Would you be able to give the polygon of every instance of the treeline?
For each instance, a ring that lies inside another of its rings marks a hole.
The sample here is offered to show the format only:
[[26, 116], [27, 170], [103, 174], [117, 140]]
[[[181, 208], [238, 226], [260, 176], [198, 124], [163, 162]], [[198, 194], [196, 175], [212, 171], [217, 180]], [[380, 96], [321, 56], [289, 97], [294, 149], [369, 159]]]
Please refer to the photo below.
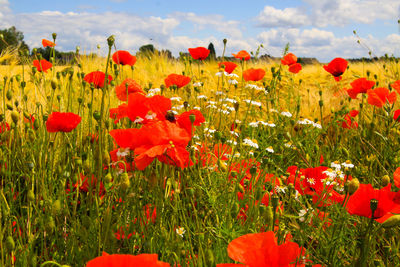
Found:
[[[31, 56], [36, 53], [41, 54], [43, 58], [49, 61], [52, 55], [52, 48], [48, 47], [44, 48], [35, 48], [30, 51], [29, 47], [24, 41], [24, 34], [17, 30], [15, 26], [13, 26], [7, 29], [0, 30], [0, 55], [5, 48], [12, 47], [17, 48], [19, 53], [26, 55], [30, 54]], [[167, 49], [163, 50], [157, 50], [153, 44], [147, 44], [140, 47], [137, 56], [151, 56], [156, 52], [172, 59], [179, 59], [185, 57], [191, 58], [188, 52], [181, 52], [178, 58], [173, 56], [171, 51]], [[62, 52], [55, 49], [55, 60], [60, 64], [67, 64], [72, 62], [79, 51]], [[390, 60], [398, 62], [399, 58], [394, 57], [387, 55], [381, 57], [357, 58], [351, 58], [346, 60], [353, 63], [362, 62], [386, 61]], [[305, 65], [310, 64], [315, 64], [320, 63], [315, 57], [298, 57], [298, 63]], [[211, 41], [208, 46], [210, 53], [207, 60], [221, 60], [221, 57], [217, 57], [213, 43]], [[279, 61], [281, 57], [275, 57], [267, 54], [257, 57], [260, 59], [270, 61]], [[226, 60], [234, 60], [232, 56], [227, 55], [223, 58]], [[98, 54], [92, 53], [87, 56], [96, 57]], [[8, 64], [7, 59], [0, 63], [3, 64]]]

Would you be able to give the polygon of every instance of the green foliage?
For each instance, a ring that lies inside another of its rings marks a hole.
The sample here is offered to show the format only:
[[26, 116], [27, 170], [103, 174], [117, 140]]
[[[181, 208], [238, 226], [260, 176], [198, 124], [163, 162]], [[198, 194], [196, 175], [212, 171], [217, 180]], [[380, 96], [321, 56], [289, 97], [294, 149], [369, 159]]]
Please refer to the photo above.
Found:
[[2, 38], [0, 38], [0, 53], [6, 48], [10, 46], [14, 47], [18, 47], [18, 49], [22, 51], [29, 50], [29, 49], [28, 45], [24, 42], [24, 37], [23, 33], [17, 30], [15, 26], [13, 26], [7, 29], [0, 30], [0, 36], [2, 36]]

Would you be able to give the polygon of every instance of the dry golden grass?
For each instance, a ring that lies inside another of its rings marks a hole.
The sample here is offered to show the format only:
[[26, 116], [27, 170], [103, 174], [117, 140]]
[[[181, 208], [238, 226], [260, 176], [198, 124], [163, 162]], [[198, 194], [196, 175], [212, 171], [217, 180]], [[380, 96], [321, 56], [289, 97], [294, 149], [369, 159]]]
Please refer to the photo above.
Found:
[[[331, 75], [323, 69], [323, 64], [304, 65], [299, 74], [288, 73], [286, 66], [281, 66], [279, 61], [271, 61], [259, 60], [251, 62], [245, 62], [244, 69], [251, 68], [262, 68], [266, 70], [266, 75], [263, 81], [268, 86], [272, 78], [271, 67], [277, 68], [282, 67], [282, 77], [277, 89], [279, 93], [279, 109], [284, 110], [294, 109], [298, 100], [300, 104], [300, 114], [305, 117], [319, 119], [319, 104], [320, 96], [318, 92], [322, 91], [322, 98], [324, 102], [323, 113], [324, 117], [328, 116], [332, 109], [338, 109], [349, 104], [347, 95], [343, 89], [350, 87], [350, 83], [355, 79], [361, 77], [366, 77], [369, 72], [369, 78], [379, 82], [379, 86], [386, 86], [399, 78], [399, 64], [394, 62], [390, 63], [379, 62], [371, 63], [349, 63], [349, 69], [344, 73], [342, 81], [336, 82]], [[218, 62], [214, 61], [201, 62], [199, 67], [198, 62], [191, 63], [168, 58], [162, 54], [155, 53], [147, 56], [143, 55], [139, 56], [133, 71], [129, 66], [122, 67], [121, 72], [115, 81], [117, 85], [124, 79], [128, 77], [135, 79], [142, 87], [153, 88], [160, 87], [164, 82], [165, 77], [172, 73], [183, 73], [192, 77], [192, 81], [201, 81], [204, 85], [201, 94], [210, 95], [217, 90], [219, 78], [215, 75], [218, 71]], [[25, 62], [24, 71], [24, 77], [27, 82], [25, 92], [28, 92], [29, 98], [32, 103], [46, 101], [46, 92], [38, 93], [41, 89], [40, 87], [54, 79], [56, 72], [61, 72], [71, 66], [59, 66], [45, 74], [45, 84], [34, 83], [32, 77], [31, 62]], [[18, 60], [16, 50], [7, 50], [0, 55], [0, 63], [6, 60], [12, 64], [6, 65], [0, 65], [0, 78], [22, 75], [22, 65], [17, 65]], [[78, 60], [82, 67], [81, 71], [87, 73], [97, 70], [105, 71], [106, 59], [101, 57], [80, 56]], [[244, 99], [250, 97], [245, 90], [235, 90], [231, 87], [225, 92], [230, 96]], [[111, 107], [117, 106], [115, 95], [111, 94]], [[240, 65], [233, 72], [241, 76], [242, 69]], [[74, 86], [79, 87], [77, 76], [74, 75]], [[75, 72], [80, 71], [76, 65], [73, 67]], [[240, 88], [241, 78], [238, 78]], [[352, 106], [357, 102], [352, 101]], [[20, 92], [14, 92], [17, 96]], [[175, 92], [179, 95], [183, 92]], [[35, 75], [42, 75], [40, 72]]]

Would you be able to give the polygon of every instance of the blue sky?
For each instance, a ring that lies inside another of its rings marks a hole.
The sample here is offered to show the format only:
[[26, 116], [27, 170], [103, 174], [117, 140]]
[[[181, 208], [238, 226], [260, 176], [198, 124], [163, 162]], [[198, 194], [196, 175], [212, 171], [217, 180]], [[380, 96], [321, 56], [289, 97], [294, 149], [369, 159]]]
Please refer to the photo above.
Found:
[[400, 17], [400, 0], [305, 0], [301, 1], [283, 0], [279, 1], [241, 0], [224, 1], [220, 0], [187, 1], [169, 0], [90, 0], [83, 1], [17, 0], [0, 0], [0, 29], [14, 25], [24, 33], [26, 41], [30, 47], [39, 47], [42, 38], [51, 39], [52, 31], [58, 34], [57, 49], [64, 51], [74, 50], [79, 45], [84, 52], [95, 52], [99, 43], [104, 54], [106, 44], [106, 38], [113, 33], [116, 37], [117, 48], [128, 50], [134, 53], [141, 45], [152, 43], [159, 49], [169, 49], [176, 55], [190, 47], [206, 46], [213, 41], [217, 54], [222, 52], [222, 39], [228, 38], [228, 53], [236, 52], [243, 49], [254, 52], [261, 43], [265, 48], [260, 52], [279, 57], [286, 43], [290, 43], [290, 50], [298, 56], [315, 57], [324, 62], [338, 56], [346, 58], [368, 56], [368, 50], [358, 44], [352, 30], [357, 30], [362, 42], [372, 49], [373, 53], [379, 56], [386, 53], [400, 56], [400, 33], [397, 21]]

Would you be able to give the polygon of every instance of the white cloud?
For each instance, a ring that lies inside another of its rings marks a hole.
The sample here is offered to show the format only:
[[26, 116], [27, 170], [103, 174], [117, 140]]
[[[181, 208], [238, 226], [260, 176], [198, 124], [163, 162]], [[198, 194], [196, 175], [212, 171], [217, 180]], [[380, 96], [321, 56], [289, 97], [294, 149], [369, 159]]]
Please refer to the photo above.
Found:
[[311, 19], [315, 26], [323, 27], [328, 25], [343, 26], [352, 22], [369, 24], [374, 22], [379, 19], [384, 20], [393, 20], [398, 19], [400, 3], [398, 0], [382, 0], [378, 1], [374, 0], [303, 0], [310, 5], [312, 12]]
[[[368, 49], [364, 46], [357, 43], [357, 38], [353, 36], [337, 37], [332, 32], [314, 28], [305, 30], [295, 29], [272, 29], [261, 33], [257, 36], [259, 41], [262, 42], [272, 56], [281, 56], [282, 50], [286, 43], [290, 43], [290, 51], [299, 56], [308, 57], [316, 57], [323, 61], [329, 61], [336, 57], [352, 58], [363, 57], [369, 57]], [[377, 39], [371, 35], [366, 38], [361, 40], [361, 44], [364, 44], [370, 48], [374, 54], [380, 56], [386, 53], [390, 54], [399, 55], [399, 53], [396, 49], [400, 43], [400, 34], [392, 34], [383, 39]]]
[[303, 0], [307, 5], [299, 7], [291, 7], [283, 9], [278, 9], [271, 6], [266, 6], [255, 19], [258, 26], [267, 28], [278, 27], [287, 27], [298, 28], [304, 26], [326, 27], [330, 25], [335, 26], [344, 26], [353, 23], [371, 24], [378, 20], [395, 21], [400, 17], [400, 1], [396, 0], [382, 0], [378, 1], [374, 0]]
[[286, 8], [282, 10], [275, 8], [271, 6], [265, 6], [263, 10], [256, 18], [257, 24], [261, 27], [299, 27], [310, 24], [310, 20], [303, 10], [299, 8]]
[[113, 33], [116, 37], [116, 44], [118, 49], [137, 49], [142, 45], [148, 43], [153, 39], [161, 43], [165, 42], [170, 36], [173, 30], [179, 23], [178, 19], [171, 18], [149, 17], [145, 18], [126, 13], [118, 13], [108, 12], [99, 14], [83, 12], [84, 13], [76, 13], [72, 12], [64, 13], [57, 11], [45, 11], [37, 13], [21, 14], [8, 16], [8, 23], [16, 26], [16, 28], [24, 33], [27, 44], [31, 47], [39, 47], [42, 38], [50, 38], [52, 32], [58, 33], [57, 46], [60, 50], [67, 49], [71, 50], [78, 45], [84, 50], [89, 51], [94, 51], [97, 44], [106, 47], [106, 38]]
[[226, 21], [222, 15], [197, 15], [192, 12], [186, 13], [180, 12], [176, 12], [171, 16], [178, 19], [182, 21], [188, 21], [194, 23], [198, 30], [210, 29], [211, 28], [216, 30], [228, 36], [226, 37], [240, 38], [242, 37], [242, 33], [240, 29], [240, 22], [235, 20], [230, 20]]

